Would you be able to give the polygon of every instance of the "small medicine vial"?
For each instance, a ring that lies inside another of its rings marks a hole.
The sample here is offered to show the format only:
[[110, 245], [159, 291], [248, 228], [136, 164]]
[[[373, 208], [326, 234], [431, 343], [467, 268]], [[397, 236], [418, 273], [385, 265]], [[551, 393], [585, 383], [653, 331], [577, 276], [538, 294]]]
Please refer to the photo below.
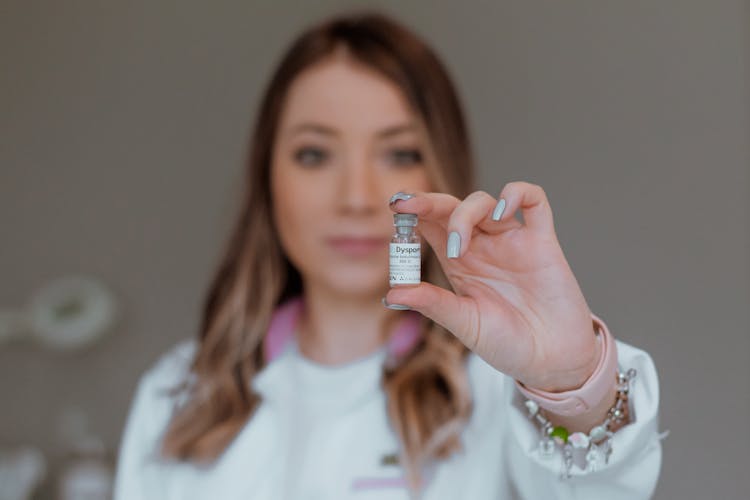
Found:
[[395, 232], [390, 243], [390, 286], [409, 284], [419, 284], [421, 280], [421, 250], [420, 239], [415, 230], [417, 223], [417, 214], [396, 213], [394, 217]]

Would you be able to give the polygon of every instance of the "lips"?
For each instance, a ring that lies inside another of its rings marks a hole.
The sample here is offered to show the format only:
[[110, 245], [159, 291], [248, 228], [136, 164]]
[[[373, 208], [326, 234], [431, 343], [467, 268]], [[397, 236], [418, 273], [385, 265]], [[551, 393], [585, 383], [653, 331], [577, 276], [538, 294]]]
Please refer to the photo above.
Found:
[[360, 256], [368, 256], [382, 251], [386, 246], [388, 242], [388, 238], [376, 237], [361, 237], [343, 236], [330, 238], [326, 241], [334, 251], [345, 255], [357, 257]]

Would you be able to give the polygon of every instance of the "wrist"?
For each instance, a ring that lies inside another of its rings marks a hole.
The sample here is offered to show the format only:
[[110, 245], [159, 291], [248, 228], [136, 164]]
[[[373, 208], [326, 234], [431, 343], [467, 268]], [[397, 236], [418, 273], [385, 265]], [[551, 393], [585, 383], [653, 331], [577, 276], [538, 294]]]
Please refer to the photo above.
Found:
[[611, 395], [617, 370], [617, 350], [616, 343], [604, 322], [592, 313], [592, 322], [596, 332], [598, 354], [593, 372], [575, 389], [555, 392], [542, 390], [527, 386], [517, 380], [515, 382], [518, 389], [524, 396], [537, 402], [541, 408], [555, 414], [567, 416], [576, 416], [593, 411], [603, 400]]
[[554, 377], [546, 386], [542, 386], [530, 385], [535, 389], [551, 393], [562, 393], [581, 389], [593, 376], [601, 360], [602, 354], [602, 348], [598, 333], [592, 324], [591, 338], [594, 339], [592, 352], [587, 363], [581, 368], [561, 376]]
[[575, 415], [568, 415], [560, 414], [547, 410], [546, 413], [552, 423], [556, 426], [562, 426], [566, 428], [571, 432], [587, 432], [605, 419], [609, 410], [615, 402], [617, 397], [616, 382], [616, 377], [613, 373], [611, 388], [606, 392], [605, 396], [599, 403], [582, 413]]

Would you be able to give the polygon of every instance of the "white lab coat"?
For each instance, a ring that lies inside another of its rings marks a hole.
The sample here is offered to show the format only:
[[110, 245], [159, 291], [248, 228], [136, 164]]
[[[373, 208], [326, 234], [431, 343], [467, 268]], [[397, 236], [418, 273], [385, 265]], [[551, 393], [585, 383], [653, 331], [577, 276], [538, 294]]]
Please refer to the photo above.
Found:
[[[252, 381], [255, 389], [264, 397], [260, 407], [217, 461], [209, 467], [161, 460], [157, 454], [158, 443], [168, 423], [173, 403], [166, 391], [184, 379], [196, 343], [187, 340], [162, 357], [140, 380], [124, 433], [118, 461], [115, 489], [115, 500], [258, 499], [365, 499], [406, 500], [408, 496], [402, 480], [401, 466], [382, 462], [383, 457], [397, 451], [397, 441], [387, 422], [385, 396], [379, 385], [385, 349], [344, 366], [321, 366], [300, 355], [294, 341]], [[573, 478], [563, 481], [559, 479], [562, 463], [559, 446], [552, 457], [542, 457], [537, 451], [540, 433], [527, 414], [513, 380], [470, 352], [467, 367], [475, 405], [473, 415], [463, 434], [464, 451], [435, 466], [423, 496], [424, 500], [576, 499], [641, 500], [652, 496], [660, 471], [662, 454], [658, 424], [659, 385], [654, 363], [647, 353], [617, 339], [619, 368], [635, 368], [638, 374], [630, 392], [631, 423], [614, 433], [613, 451], [608, 464], [592, 472], [573, 466]]]

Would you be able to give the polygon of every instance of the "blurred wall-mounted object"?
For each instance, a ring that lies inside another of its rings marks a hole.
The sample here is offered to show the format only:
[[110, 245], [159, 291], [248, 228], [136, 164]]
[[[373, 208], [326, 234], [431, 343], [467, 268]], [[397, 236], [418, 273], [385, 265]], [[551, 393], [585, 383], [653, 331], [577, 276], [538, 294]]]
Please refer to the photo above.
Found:
[[17, 309], [5, 308], [0, 309], [0, 345], [13, 340], [21, 340], [32, 341], [43, 347], [55, 350], [66, 351], [81, 349], [95, 343], [113, 329], [118, 315], [118, 305], [114, 294], [98, 280], [89, 276], [72, 275], [57, 279], [45, 285], [34, 293], [26, 306]]

